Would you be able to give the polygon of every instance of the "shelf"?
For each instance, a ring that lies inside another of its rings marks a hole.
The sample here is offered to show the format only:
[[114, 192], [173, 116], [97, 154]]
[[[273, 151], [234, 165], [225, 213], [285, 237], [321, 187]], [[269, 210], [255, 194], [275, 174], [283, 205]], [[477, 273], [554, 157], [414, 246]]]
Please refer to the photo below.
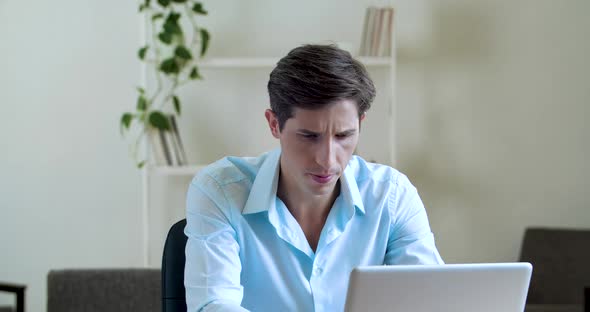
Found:
[[151, 173], [156, 175], [179, 176], [193, 176], [200, 170], [207, 165], [190, 165], [188, 166], [151, 166], [147, 168]]
[[275, 66], [278, 61], [278, 58], [257, 58], [254, 57], [250, 58], [216, 58], [206, 59], [202, 61], [198, 64], [200, 68], [204, 69], [223, 68], [262, 68], [271, 67]]
[[[248, 58], [214, 58], [206, 59], [198, 63], [199, 67], [203, 69], [230, 68], [270, 68], [275, 67], [280, 58], [274, 58], [270, 57], [266, 58], [254, 57]], [[355, 57], [367, 67], [387, 67], [393, 65], [393, 61], [391, 57]]]
[[372, 67], [386, 67], [394, 65], [394, 60], [390, 57], [354, 57], [357, 59], [362, 62], [365, 66]]

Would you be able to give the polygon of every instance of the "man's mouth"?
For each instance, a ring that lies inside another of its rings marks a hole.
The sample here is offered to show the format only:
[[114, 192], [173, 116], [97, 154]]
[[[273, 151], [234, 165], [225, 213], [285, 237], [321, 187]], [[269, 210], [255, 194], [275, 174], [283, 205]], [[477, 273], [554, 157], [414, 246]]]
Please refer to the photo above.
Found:
[[330, 174], [326, 175], [321, 174], [321, 175], [314, 174], [310, 174], [310, 175], [314, 181], [321, 184], [325, 184], [331, 181], [334, 176]]

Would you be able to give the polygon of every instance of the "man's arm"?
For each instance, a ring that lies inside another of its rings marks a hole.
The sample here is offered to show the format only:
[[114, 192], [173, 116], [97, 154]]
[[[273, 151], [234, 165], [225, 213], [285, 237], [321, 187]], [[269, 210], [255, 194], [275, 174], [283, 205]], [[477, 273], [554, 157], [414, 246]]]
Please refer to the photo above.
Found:
[[396, 191], [389, 195], [389, 209], [392, 221], [390, 231], [389, 239], [384, 264], [392, 265], [399, 264], [444, 264], [435, 245], [434, 238], [430, 228], [425, 208], [415, 188], [404, 174], [400, 174], [397, 180], [394, 189]]
[[215, 180], [204, 174], [200, 174], [190, 185], [187, 195], [187, 225], [184, 231], [188, 238], [186, 248], [185, 281], [187, 307], [189, 312], [206, 311], [219, 311], [236, 312], [248, 311], [240, 306], [243, 295], [243, 289], [240, 283], [241, 264], [239, 256], [239, 246], [236, 239], [236, 233], [230, 222], [231, 216], [227, 201], [223, 192]]

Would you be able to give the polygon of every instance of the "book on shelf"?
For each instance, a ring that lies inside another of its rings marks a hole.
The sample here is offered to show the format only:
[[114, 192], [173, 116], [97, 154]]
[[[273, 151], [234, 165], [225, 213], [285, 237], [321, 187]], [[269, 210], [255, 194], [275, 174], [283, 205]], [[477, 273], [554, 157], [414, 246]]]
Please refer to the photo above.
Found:
[[154, 129], [150, 130], [148, 134], [154, 160], [154, 164], [158, 166], [183, 166], [187, 165], [187, 159], [178, 129], [178, 125], [174, 116], [169, 116], [170, 130]]
[[368, 33], [369, 29], [368, 29], [370, 14], [371, 7], [368, 7], [365, 12], [361, 41], [361, 44], [359, 50], [359, 55], [363, 56], [368, 54], [367, 50], [366, 52]]
[[158, 129], [150, 129], [147, 133], [152, 152], [154, 164], [160, 166], [167, 165], [167, 159], [165, 155], [163, 146], [162, 142], [160, 138], [160, 134]]
[[173, 165], [172, 162], [172, 157], [170, 149], [168, 145], [167, 135], [166, 134], [166, 130], [159, 129], [157, 130], [159, 135], [160, 143], [163, 149], [165, 158], [166, 160], [166, 165], [170, 165], [169, 166]]
[[391, 56], [391, 47], [393, 38], [393, 29], [394, 25], [393, 21], [394, 15], [394, 9], [391, 7], [381, 7], [379, 8], [372, 6], [366, 9], [361, 41], [360, 54], [362, 56], [384, 57]]
[[381, 28], [382, 24], [383, 12], [384, 12], [382, 8], [378, 8], [376, 11], [374, 20], [373, 21], [373, 28], [374, 30], [372, 34], [373, 35], [372, 42], [371, 40], [372, 44], [369, 49], [370, 53], [370, 56], [377, 56], [377, 51], [379, 48], [381, 37]]
[[178, 128], [176, 120], [174, 115], [171, 115], [170, 118], [171, 131], [172, 140], [174, 144], [175, 149], [178, 163], [183, 166], [188, 164], [187, 158], [184, 149]]
[[178, 151], [175, 145], [174, 135], [172, 130], [170, 129], [171, 130], [164, 131], [164, 135], [166, 142], [166, 144], [170, 154], [170, 165], [173, 166], [177, 166], [181, 165], [179, 161]]
[[382, 9], [382, 16], [380, 30], [380, 38], [376, 53], [377, 56], [391, 56], [392, 33], [393, 21], [393, 8], [389, 7]]
[[365, 14], [365, 18], [363, 32], [361, 40], [361, 46], [359, 50], [361, 56], [370, 56], [371, 51], [369, 50], [372, 45], [372, 41], [374, 28], [373, 29], [374, 24], [374, 20], [376, 15], [377, 8], [372, 6], [367, 8]]

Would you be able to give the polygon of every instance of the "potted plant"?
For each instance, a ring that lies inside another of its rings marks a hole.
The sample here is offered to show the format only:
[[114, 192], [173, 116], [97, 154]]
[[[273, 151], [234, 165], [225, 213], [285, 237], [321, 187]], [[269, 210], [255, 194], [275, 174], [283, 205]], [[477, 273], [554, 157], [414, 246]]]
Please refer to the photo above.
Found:
[[152, 130], [170, 131], [172, 127], [169, 116], [181, 116], [181, 101], [176, 94], [180, 87], [194, 80], [202, 79], [197, 64], [197, 60], [206, 54], [210, 40], [210, 34], [206, 29], [198, 26], [196, 21], [198, 17], [208, 15], [201, 2], [193, 0], [142, 0], [139, 6], [139, 12], [145, 16], [149, 25], [145, 43], [137, 52], [139, 59], [147, 64], [147, 74], [155, 78], [156, 84], [154, 90], [147, 90], [142, 86], [138, 87], [138, 96], [135, 111], [123, 113], [120, 122], [122, 136], [133, 126], [138, 127], [138, 131], [130, 143], [130, 153], [139, 168], [145, 165], [146, 159], [138, 155], [141, 142], [149, 136]]

